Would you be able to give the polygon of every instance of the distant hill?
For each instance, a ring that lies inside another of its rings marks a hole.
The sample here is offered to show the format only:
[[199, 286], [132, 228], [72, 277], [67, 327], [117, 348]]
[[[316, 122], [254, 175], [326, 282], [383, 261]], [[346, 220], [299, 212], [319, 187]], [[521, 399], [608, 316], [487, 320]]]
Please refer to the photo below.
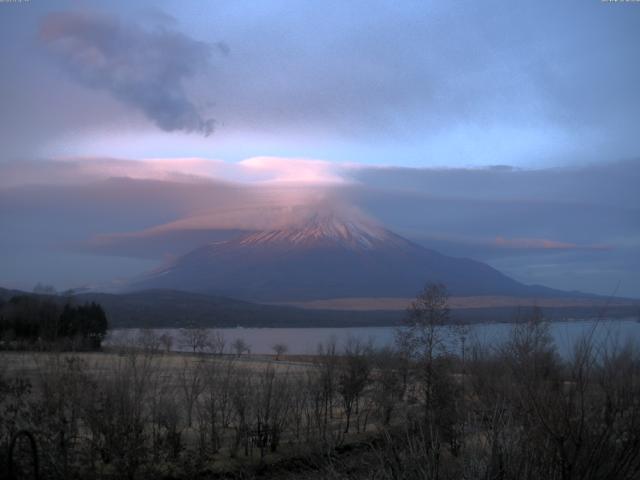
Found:
[[[403, 313], [396, 311], [383, 311], [369, 312], [326, 310], [308, 310], [296, 307], [264, 305], [218, 296], [162, 289], [121, 294], [101, 293], [81, 293], [73, 296], [72, 301], [76, 303], [95, 302], [103, 306], [108, 317], [110, 328], [149, 327], [157, 327], [176, 328], [188, 326], [223, 327], [291, 327], [322, 326], [331, 327], [352, 326], [389, 325], [399, 322]], [[37, 295], [33, 293], [0, 288], [0, 300], [5, 301], [16, 295]], [[67, 301], [68, 297], [53, 296], [62, 303]]]
[[[171, 290], [148, 290], [124, 294], [84, 293], [73, 296], [73, 302], [80, 303], [95, 301], [104, 307], [111, 328], [131, 328], [135, 327], [178, 328], [189, 326], [216, 327], [327, 327], [386, 326], [399, 324], [404, 316], [404, 310], [365, 310], [307, 309], [285, 306], [256, 304], [225, 297]], [[452, 319], [471, 323], [486, 322], [506, 322], [514, 320], [518, 313], [518, 308], [510, 306], [491, 308], [452, 308]], [[602, 307], [574, 306], [570, 307], [543, 307], [543, 311], [551, 320], [597, 317], [603, 313]], [[606, 317], [632, 317], [638, 314], [638, 305], [614, 305], [603, 312]], [[5, 301], [15, 295], [36, 295], [31, 293], [0, 288], [0, 300]], [[67, 297], [55, 296], [61, 303], [67, 301]]]
[[182, 327], [188, 325], [228, 327], [289, 327], [308, 326], [387, 325], [395, 323], [401, 319], [401, 312], [395, 311], [361, 312], [354, 311], [308, 310], [294, 307], [265, 305], [238, 300], [226, 297], [171, 290], [161, 290], [157, 289], [121, 294], [87, 293], [76, 296], [78, 301], [94, 301], [102, 305], [110, 318], [113, 327], [145, 326], [164, 327]]

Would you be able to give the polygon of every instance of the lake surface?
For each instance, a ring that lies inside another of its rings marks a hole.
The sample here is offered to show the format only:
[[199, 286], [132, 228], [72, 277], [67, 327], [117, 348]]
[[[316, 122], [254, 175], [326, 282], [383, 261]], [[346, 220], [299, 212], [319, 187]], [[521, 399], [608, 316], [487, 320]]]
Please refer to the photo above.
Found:
[[[211, 330], [221, 333], [226, 340], [227, 350], [231, 353], [231, 343], [237, 339], [242, 339], [249, 345], [253, 354], [273, 354], [272, 346], [278, 343], [287, 345], [289, 354], [313, 354], [317, 352], [318, 345], [335, 339], [340, 350], [350, 337], [371, 342], [378, 347], [390, 345], [394, 342], [396, 327], [359, 327], [357, 328], [223, 328]], [[593, 332], [593, 337], [598, 345], [623, 345], [628, 342], [633, 342], [640, 347], [640, 323], [634, 319], [617, 320], [599, 320], [556, 322], [550, 324], [550, 332], [561, 355], [568, 356], [579, 339]], [[505, 323], [470, 325], [466, 336], [468, 345], [476, 342], [484, 345], [498, 346], [506, 340], [513, 328], [513, 324]], [[110, 331], [105, 344], [111, 346], [126, 345], [134, 342], [140, 331], [136, 329], [117, 329]], [[180, 329], [153, 329], [158, 336], [167, 332], [173, 339], [173, 351], [188, 351], [189, 347], [183, 343]], [[442, 327], [442, 334], [449, 348], [453, 350], [459, 347], [459, 332], [447, 327]]]

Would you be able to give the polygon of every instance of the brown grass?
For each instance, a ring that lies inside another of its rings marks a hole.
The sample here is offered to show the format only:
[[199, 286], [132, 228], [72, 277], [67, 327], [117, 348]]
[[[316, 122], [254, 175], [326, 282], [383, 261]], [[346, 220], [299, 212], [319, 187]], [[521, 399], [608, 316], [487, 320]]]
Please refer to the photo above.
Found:
[[[602, 307], [604, 301], [596, 299], [564, 297], [543, 299], [531, 297], [485, 296], [471, 296], [467, 297], [450, 297], [449, 302], [450, 308], [485, 308], [508, 307], [530, 307], [534, 306], [545, 307]], [[375, 310], [405, 310], [413, 299], [409, 298], [383, 297], [352, 297], [350, 298], [339, 298], [301, 302], [285, 302], [279, 304], [311, 309], [348, 310], [370, 311]], [[622, 300], [607, 303], [609, 307], [634, 305], [634, 301]]]

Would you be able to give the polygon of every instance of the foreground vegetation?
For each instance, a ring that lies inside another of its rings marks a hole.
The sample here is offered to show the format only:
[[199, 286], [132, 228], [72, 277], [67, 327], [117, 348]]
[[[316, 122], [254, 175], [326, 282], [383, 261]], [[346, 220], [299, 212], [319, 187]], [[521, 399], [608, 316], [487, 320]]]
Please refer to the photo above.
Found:
[[448, 320], [446, 291], [438, 286], [429, 286], [413, 305], [394, 348], [377, 350], [357, 339], [319, 345], [318, 354], [304, 362], [278, 352], [278, 359], [261, 360], [242, 355], [166, 354], [162, 339], [144, 331], [132, 347], [113, 353], [4, 353], [0, 378], [0, 461], [7, 465], [11, 454], [14, 474], [28, 477], [34, 460], [30, 439], [34, 440], [42, 478], [226, 478], [499, 479], [635, 479], [640, 475], [640, 355], [634, 346], [599, 341], [595, 331], [576, 344], [571, 358], [559, 358], [542, 317], [536, 310], [521, 319], [503, 345], [487, 348], [468, 343], [465, 327], [455, 326], [459, 344], [446, 347], [439, 333]]
[[49, 349], [54, 348], [72, 350], [96, 350], [100, 348], [108, 329], [107, 317], [102, 307], [95, 303], [75, 304], [72, 298], [65, 298], [64, 303], [52, 296], [27, 295], [16, 295], [4, 302], [0, 300], [0, 349]]

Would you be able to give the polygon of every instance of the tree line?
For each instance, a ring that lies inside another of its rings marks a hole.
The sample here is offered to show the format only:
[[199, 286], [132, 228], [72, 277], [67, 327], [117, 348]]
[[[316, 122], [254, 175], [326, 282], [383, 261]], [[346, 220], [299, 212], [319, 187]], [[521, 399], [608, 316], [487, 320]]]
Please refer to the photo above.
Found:
[[0, 303], [0, 348], [10, 349], [34, 348], [32, 347], [47, 348], [54, 346], [77, 349], [99, 349], [108, 329], [108, 323], [106, 315], [102, 307], [94, 302], [78, 305], [74, 305], [69, 298], [62, 306], [58, 298], [50, 296], [30, 295], [15, 295], [4, 303]]

